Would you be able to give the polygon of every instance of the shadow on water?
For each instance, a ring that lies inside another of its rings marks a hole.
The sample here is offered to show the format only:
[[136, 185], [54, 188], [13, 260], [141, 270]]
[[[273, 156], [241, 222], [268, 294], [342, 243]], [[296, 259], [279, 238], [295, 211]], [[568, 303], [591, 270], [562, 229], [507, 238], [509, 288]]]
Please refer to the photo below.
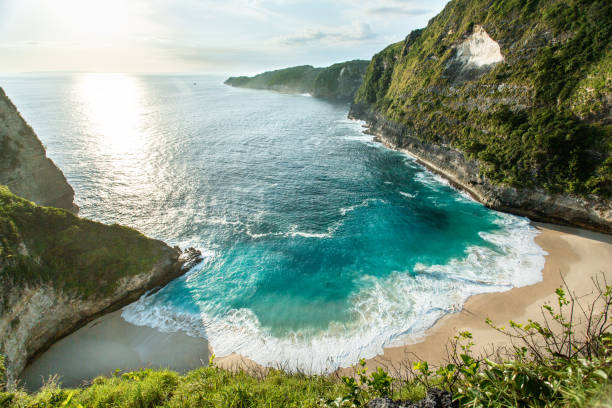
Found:
[[30, 392], [35, 391], [55, 377], [65, 387], [76, 387], [87, 383], [99, 376], [110, 376], [146, 368], [167, 368], [180, 372], [185, 372], [207, 364], [210, 357], [210, 349], [207, 339], [192, 337], [182, 332], [165, 332], [146, 326], [137, 326], [127, 322], [122, 318], [120, 310], [96, 319], [55, 343], [27, 366], [20, 377], [21, 384]]

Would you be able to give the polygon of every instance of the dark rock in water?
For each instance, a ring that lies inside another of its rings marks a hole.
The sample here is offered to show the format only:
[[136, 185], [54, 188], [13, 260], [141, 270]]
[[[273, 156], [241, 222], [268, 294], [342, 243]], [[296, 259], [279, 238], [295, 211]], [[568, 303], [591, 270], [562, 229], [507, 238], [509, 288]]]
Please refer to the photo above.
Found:
[[[201, 253], [202, 252], [190, 246], [189, 248], [182, 252], [179, 258], [179, 262], [182, 262], [182, 270], [186, 272], [201, 262], [203, 258]], [[180, 250], [180, 248], [176, 247], [175, 248]]]
[[458, 404], [452, 401], [452, 396], [450, 392], [436, 388], [432, 388], [427, 391], [427, 396], [417, 403], [415, 403], [404, 401], [394, 401], [389, 398], [378, 398], [371, 401], [366, 405], [366, 408], [457, 408]]

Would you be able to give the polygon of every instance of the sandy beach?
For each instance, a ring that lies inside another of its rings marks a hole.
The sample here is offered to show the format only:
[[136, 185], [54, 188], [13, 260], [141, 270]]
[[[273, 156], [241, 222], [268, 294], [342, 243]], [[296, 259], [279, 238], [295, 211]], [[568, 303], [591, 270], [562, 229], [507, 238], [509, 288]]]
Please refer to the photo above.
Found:
[[[392, 371], [410, 359], [414, 361], [416, 356], [433, 364], [441, 363], [446, 355], [445, 348], [449, 341], [458, 331], [467, 330], [473, 333], [476, 353], [485, 351], [493, 346], [509, 345], [507, 338], [485, 324], [485, 320], [488, 316], [496, 325], [506, 325], [510, 319], [523, 323], [530, 319], [540, 319], [540, 305], [548, 301], [556, 301], [554, 290], [562, 285], [563, 278], [575, 294], [581, 296], [593, 292], [593, 277], [604, 277], [612, 284], [612, 236], [587, 231], [575, 228], [537, 223], [533, 224], [541, 231], [535, 241], [548, 253], [543, 273], [543, 280], [537, 284], [513, 289], [505, 292], [476, 295], [468, 299], [461, 311], [442, 318], [415, 344], [385, 349], [383, 354], [369, 360], [368, 367], [384, 366]], [[144, 367], [165, 367], [182, 372], [195, 368], [208, 361], [211, 351], [206, 340], [194, 338], [181, 333], [163, 333], [151, 328], [133, 325], [123, 320], [119, 311], [97, 319], [58, 342], [27, 367], [21, 379], [30, 390], [41, 385], [41, 379], [55, 373], [61, 375], [61, 382], [66, 386], [75, 386], [98, 375], [108, 374], [117, 369], [132, 370]], [[257, 364], [237, 354], [215, 360], [219, 366], [229, 368], [255, 368]], [[349, 372], [350, 368], [339, 371]]]
[[508, 327], [508, 320], [525, 323], [530, 319], [542, 321], [541, 305], [547, 302], [556, 302], [555, 289], [561, 287], [564, 280], [573, 293], [587, 301], [594, 288], [592, 279], [605, 277], [608, 283], [612, 285], [612, 236], [575, 228], [541, 223], [532, 223], [540, 232], [535, 241], [548, 253], [542, 274], [544, 279], [536, 284], [512, 289], [506, 292], [482, 294], [470, 297], [460, 312], [444, 316], [431, 328], [418, 343], [385, 349], [383, 354], [367, 361], [369, 367], [383, 366], [392, 370], [400, 370], [404, 362], [420, 359], [435, 365], [443, 363], [446, 356], [445, 347], [450, 339], [460, 331], [466, 330], [472, 332], [475, 345], [473, 350], [476, 354], [487, 353], [494, 346], [510, 346], [508, 338], [485, 324], [485, 318], [490, 318], [495, 325]]
[[67, 387], [77, 386], [100, 375], [109, 375], [117, 369], [128, 371], [144, 368], [169, 368], [181, 372], [188, 371], [208, 362], [210, 354], [208, 342], [204, 339], [195, 338], [179, 332], [173, 333], [164, 333], [152, 328], [130, 324], [121, 317], [121, 311], [116, 311], [97, 319], [57, 342], [29, 365], [21, 376], [22, 384], [29, 390], [38, 389], [52, 374], [58, 374], [63, 385]]

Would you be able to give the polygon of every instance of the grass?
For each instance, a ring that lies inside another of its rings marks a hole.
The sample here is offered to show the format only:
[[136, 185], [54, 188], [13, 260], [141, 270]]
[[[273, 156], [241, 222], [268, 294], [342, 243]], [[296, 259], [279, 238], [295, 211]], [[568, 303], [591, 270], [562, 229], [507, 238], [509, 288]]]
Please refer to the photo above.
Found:
[[27, 285], [50, 284], [59, 289], [85, 297], [92, 295], [104, 296], [113, 292], [120, 278], [141, 273], [150, 270], [170, 249], [160, 241], [153, 240], [130, 228], [118, 225], [107, 225], [78, 217], [65, 210], [49, 207], [42, 207], [11, 193], [7, 187], [0, 185], [0, 280], [3, 284], [0, 300], [4, 301], [10, 287]]

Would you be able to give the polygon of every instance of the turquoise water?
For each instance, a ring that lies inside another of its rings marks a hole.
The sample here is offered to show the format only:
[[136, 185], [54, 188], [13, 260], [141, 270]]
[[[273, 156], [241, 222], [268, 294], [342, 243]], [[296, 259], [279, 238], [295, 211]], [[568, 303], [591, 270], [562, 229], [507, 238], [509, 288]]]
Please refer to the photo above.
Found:
[[537, 233], [526, 219], [489, 210], [447, 185], [407, 156], [380, 146], [362, 133], [361, 123], [347, 119], [347, 104], [333, 104], [306, 96], [230, 88], [221, 84], [223, 78], [207, 76], [145, 76], [78, 74], [72, 75], [4, 77], [0, 82], [47, 147], [49, 156], [60, 166], [75, 189], [81, 215], [109, 223], [123, 223], [172, 244], [200, 248], [206, 260], [187, 275], [124, 309], [122, 316], [131, 323], [208, 338], [217, 356], [237, 352], [265, 364], [283, 363], [311, 371], [325, 371], [379, 353], [383, 347], [415, 339], [444, 314], [458, 309], [470, 294], [504, 290], [540, 280], [545, 254], [533, 241]]

